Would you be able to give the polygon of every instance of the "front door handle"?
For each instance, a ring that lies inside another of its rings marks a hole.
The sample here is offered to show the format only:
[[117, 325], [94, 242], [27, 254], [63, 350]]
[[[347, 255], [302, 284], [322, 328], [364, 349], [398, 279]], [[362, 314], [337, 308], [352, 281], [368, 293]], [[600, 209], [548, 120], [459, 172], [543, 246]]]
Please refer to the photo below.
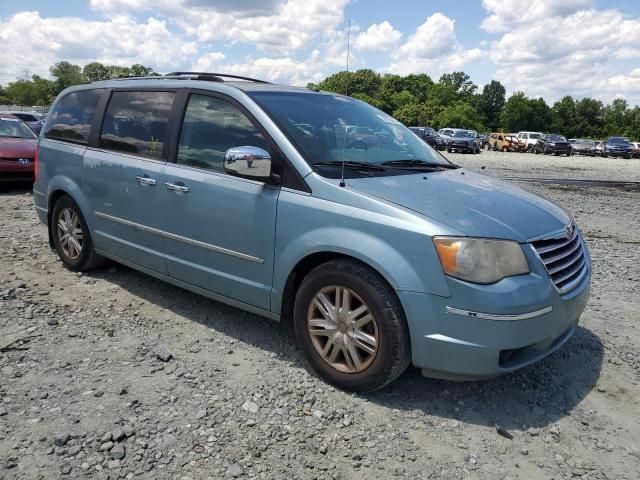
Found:
[[165, 184], [166, 188], [173, 191], [182, 192], [184, 193], [189, 192], [189, 188], [183, 185], [180, 185], [172, 183], [166, 182]]
[[137, 174], [136, 179], [141, 185], [146, 185], [155, 186], [158, 182], [154, 179], [145, 175], [138, 175]]

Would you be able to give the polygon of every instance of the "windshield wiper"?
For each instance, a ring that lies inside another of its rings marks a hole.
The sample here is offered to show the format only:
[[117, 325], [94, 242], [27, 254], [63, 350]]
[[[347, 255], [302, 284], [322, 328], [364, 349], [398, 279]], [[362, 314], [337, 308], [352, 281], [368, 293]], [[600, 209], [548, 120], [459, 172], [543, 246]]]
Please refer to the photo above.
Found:
[[412, 160], [409, 159], [405, 160], [396, 160], [383, 162], [382, 165], [390, 166], [403, 167], [420, 167], [437, 168], [452, 169], [461, 168], [457, 165], [452, 163], [441, 163], [431, 162], [420, 160]]
[[314, 165], [317, 166], [334, 166], [341, 167], [342, 165], [346, 168], [361, 170], [369, 170], [384, 171], [387, 169], [382, 166], [369, 163], [365, 162], [351, 161], [328, 161], [324, 162], [315, 162]]

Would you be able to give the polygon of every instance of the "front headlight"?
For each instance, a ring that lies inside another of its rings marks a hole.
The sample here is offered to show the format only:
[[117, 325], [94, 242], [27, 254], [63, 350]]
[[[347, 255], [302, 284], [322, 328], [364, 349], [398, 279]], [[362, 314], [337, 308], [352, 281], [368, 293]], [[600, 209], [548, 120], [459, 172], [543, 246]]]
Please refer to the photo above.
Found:
[[474, 238], [448, 237], [435, 237], [434, 241], [441, 263], [446, 274], [453, 277], [475, 283], [486, 284], [494, 283], [506, 277], [530, 273], [529, 267], [521, 247], [518, 243], [514, 241]]

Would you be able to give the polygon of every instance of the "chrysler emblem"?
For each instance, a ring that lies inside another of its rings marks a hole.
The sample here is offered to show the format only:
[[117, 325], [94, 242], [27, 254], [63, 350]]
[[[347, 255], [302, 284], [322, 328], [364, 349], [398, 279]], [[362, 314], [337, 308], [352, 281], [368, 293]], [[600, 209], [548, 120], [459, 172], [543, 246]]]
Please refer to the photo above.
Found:
[[571, 223], [567, 225], [565, 229], [565, 235], [567, 239], [570, 239], [572, 237], [574, 225]]

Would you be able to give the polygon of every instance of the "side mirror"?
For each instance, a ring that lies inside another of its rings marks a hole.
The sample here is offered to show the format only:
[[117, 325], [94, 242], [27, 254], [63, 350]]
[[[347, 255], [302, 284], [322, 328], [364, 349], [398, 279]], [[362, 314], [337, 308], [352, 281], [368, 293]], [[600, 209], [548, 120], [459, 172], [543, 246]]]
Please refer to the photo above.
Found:
[[272, 161], [269, 153], [261, 148], [252, 146], [242, 146], [230, 148], [226, 151], [224, 159], [224, 172], [251, 179], [267, 182], [271, 179], [271, 171]]

